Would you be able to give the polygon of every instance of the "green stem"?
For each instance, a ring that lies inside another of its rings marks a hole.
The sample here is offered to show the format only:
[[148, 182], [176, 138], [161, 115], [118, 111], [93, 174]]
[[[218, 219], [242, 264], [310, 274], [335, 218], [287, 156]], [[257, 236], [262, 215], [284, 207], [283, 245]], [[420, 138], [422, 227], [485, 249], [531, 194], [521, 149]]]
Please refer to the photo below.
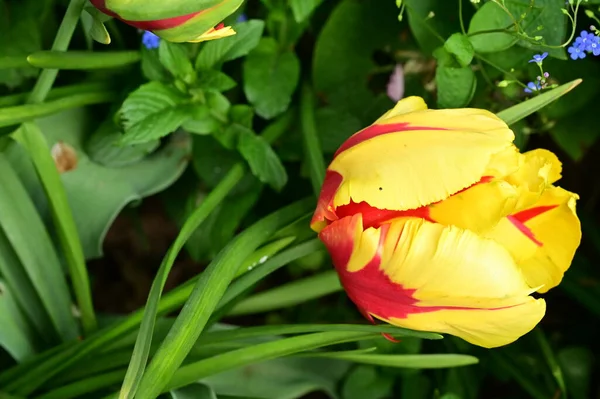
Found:
[[68, 70], [89, 70], [96, 69], [117, 68], [135, 63], [140, 60], [140, 51], [100, 52], [77, 51], [41, 51], [30, 54], [26, 60], [33, 66], [38, 68]]
[[116, 93], [108, 91], [101, 91], [97, 92], [91, 92], [79, 94], [61, 98], [56, 100], [44, 103], [29, 104], [3, 108], [0, 109], [0, 127], [10, 126], [28, 121], [59, 112], [67, 109], [79, 107], [87, 105], [111, 102], [116, 98]]
[[326, 167], [323, 159], [323, 155], [315, 121], [315, 113], [314, 98], [312, 90], [308, 84], [304, 84], [301, 95], [301, 101], [300, 108], [302, 132], [305, 146], [306, 156], [309, 167], [311, 181], [315, 195], [318, 196], [325, 178], [325, 171]]
[[[71, 0], [65, 14], [53, 43], [52, 50], [59, 51], [66, 51], [76, 27], [80, 16], [86, 1], [87, 0]], [[44, 69], [41, 73], [28, 99], [28, 103], [40, 103], [44, 101], [55, 81], [58, 73], [57, 69]]]
[[21, 68], [29, 66], [26, 57], [20, 56], [4, 56], [0, 58], [0, 70], [4, 69]]

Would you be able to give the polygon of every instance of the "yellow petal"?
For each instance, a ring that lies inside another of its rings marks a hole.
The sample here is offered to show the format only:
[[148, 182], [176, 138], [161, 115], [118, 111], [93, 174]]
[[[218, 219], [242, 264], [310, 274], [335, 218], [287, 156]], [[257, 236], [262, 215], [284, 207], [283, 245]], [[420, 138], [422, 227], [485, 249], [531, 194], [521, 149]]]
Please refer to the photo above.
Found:
[[510, 184], [502, 180], [493, 180], [489, 182], [477, 184], [442, 201], [429, 206], [431, 219], [445, 225], [452, 225], [478, 233], [489, 230], [495, 226], [500, 220], [513, 212], [518, 198], [518, 190]]
[[520, 305], [503, 309], [491, 310], [452, 310], [448, 309], [427, 313], [414, 313], [403, 319], [393, 319], [387, 320], [392, 324], [405, 328], [446, 333], [457, 336], [473, 344], [488, 348], [493, 348], [509, 344], [530, 331], [539, 323], [545, 313], [546, 305], [543, 299], [535, 300], [529, 296], [526, 301]]
[[212, 40], [218, 39], [234, 35], [236, 34], [235, 30], [230, 26], [229, 26], [218, 29], [211, 28], [206, 32], [199, 36], [189, 41], [194, 43]]
[[[488, 134], [483, 131], [466, 131], [428, 130], [425, 126], [421, 130], [401, 131], [399, 127], [397, 132], [379, 135], [361, 142], [341, 151], [330, 164], [329, 170], [337, 172], [343, 176], [343, 181], [334, 197], [333, 205], [337, 207], [351, 202], [365, 201], [372, 206], [380, 209], [401, 210], [413, 209], [442, 200], [480, 180], [486, 170], [492, 156], [510, 147], [512, 136]], [[431, 114], [431, 121], [437, 120], [436, 114]]]
[[427, 105], [424, 100], [420, 97], [415, 96], [411, 96], [400, 100], [393, 108], [380, 117], [375, 123], [378, 123], [386, 119], [396, 116], [412, 112], [425, 110], [427, 109]]

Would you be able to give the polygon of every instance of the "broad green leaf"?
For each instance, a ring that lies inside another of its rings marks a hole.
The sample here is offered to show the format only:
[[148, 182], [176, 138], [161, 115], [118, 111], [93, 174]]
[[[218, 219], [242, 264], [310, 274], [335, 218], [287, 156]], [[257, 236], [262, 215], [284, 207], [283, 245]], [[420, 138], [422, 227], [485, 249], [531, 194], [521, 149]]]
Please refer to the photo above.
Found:
[[363, 399], [367, 397], [371, 399], [382, 399], [390, 397], [394, 380], [392, 376], [381, 374], [372, 366], [358, 365], [352, 369], [345, 380], [342, 389], [342, 394], [344, 399]]
[[363, 127], [359, 119], [354, 115], [350, 113], [330, 107], [324, 107], [316, 110], [315, 115], [315, 121], [318, 133], [321, 141], [322, 147], [324, 153], [334, 153], [344, 141], [345, 141], [352, 135], [357, 132]]
[[597, 114], [590, 112], [587, 108], [574, 114], [557, 120], [555, 125], [550, 129], [550, 135], [560, 148], [568, 154], [570, 158], [576, 161], [580, 161], [584, 156], [589, 148], [590, 148], [597, 142], [600, 137], [600, 131], [597, 127]]
[[[423, 0], [404, 0], [410, 29], [421, 48], [426, 53], [431, 53], [436, 48], [443, 44], [443, 40], [452, 34], [461, 30], [458, 17], [449, 19], [449, 15], [457, 15], [457, 4], [453, 1]], [[397, 17], [397, 8], [393, 16]]]
[[[158, 192], [171, 185], [181, 174], [186, 167], [192, 144], [186, 135], [175, 135], [164, 148], [139, 161], [123, 167], [108, 167], [91, 161], [85, 150], [84, 141], [87, 132], [94, 127], [89, 124], [89, 115], [84, 109], [74, 109], [42, 119], [37, 121], [51, 148], [60, 143], [70, 146], [76, 154], [77, 163], [75, 168], [60, 175], [64, 186], [80, 237], [86, 259], [99, 257], [102, 253], [102, 244], [107, 231], [118, 214], [127, 204]], [[34, 199], [40, 212], [49, 217], [48, 206], [30, 161], [20, 145], [11, 145], [7, 150], [7, 155]]]
[[208, 69], [199, 72], [198, 80], [196, 83], [197, 86], [204, 90], [214, 90], [222, 92], [229, 90], [236, 86], [237, 82], [230, 77], [224, 73], [216, 70]]
[[448, 53], [452, 54], [458, 63], [462, 67], [467, 67], [471, 62], [473, 58], [474, 54], [474, 50], [473, 46], [469, 40], [468, 37], [460, 33], [455, 33], [448, 38], [444, 44], [444, 47]]
[[243, 66], [244, 86], [244, 91], [248, 100], [255, 108], [256, 113], [266, 119], [270, 119], [284, 112], [289, 106], [293, 94], [298, 84], [300, 73], [300, 64], [299, 60], [293, 51], [280, 49], [276, 41], [271, 38], [263, 38], [255, 49], [245, 58]]
[[508, 13], [497, 3], [491, 1], [484, 4], [479, 8], [470, 21], [468, 30], [469, 38], [476, 52], [481, 53], [493, 53], [505, 50], [514, 45], [518, 40], [513, 34], [500, 32], [475, 34], [478, 32], [487, 31], [493, 29], [514, 29], [512, 25], [513, 21]]
[[[0, 48], [0, 60], [3, 57], [23, 57], [23, 60], [30, 53], [41, 49], [42, 41], [42, 20], [47, 11], [49, 3], [37, 0], [23, 0], [15, 2], [3, 2], [0, 6], [3, 10], [0, 13], [0, 37], [2, 41]], [[38, 70], [30, 67], [19, 67], [21, 68], [0, 69], [0, 83], [12, 88], [19, 86], [27, 79], [34, 77], [38, 74]]]
[[580, 84], [583, 80], [577, 79], [550, 90], [500, 112], [496, 114], [509, 125], [510, 125], [530, 115], [551, 103], [567, 93]]
[[[62, 267], [50, 237], [31, 199], [5, 155], [1, 153], [0, 158], [0, 228], [2, 228], [37, 292], [52, 322], [54, 329], [61, 341], [69, 341], [77, 338], [78, 330], [76, 322], [71, 310], [71, 298]], [[47, 332], [52, 335], [52, 330]]]
[[151, 82], [141, 86], [129, 95], [123, 103], [120, 112], [122, 117], [125, 134], [122, 140], [122, 144], [133, 144], [146, 142], [160, 138], [174, 131], [191, 117], [189, 110], [184, 104], [186, 100], [181, 93], [174, 89], [157, 82]]
[[[305, 211], [308, 201], [301, 201], [281, 209], [258, 221], [239, 235], [209, 264], [196, 283], [193, 290], [167, 336], [160, 346], [147, 368], [140, 383], [138, 391], [139, 397], [155, 397], [163, 391], [186, 385], [192, 381], [179, 385], [169, 385], [171, 379], [186, 357], [202, 332], [229, 284], [245, 260], [250, 255], [279, 229], [295, 220]], [[219, 370], [215, 369], [212, 375]]]
[[436, 81], [438, 94], [437, 103], [439, 108], [459, 108], [467, 106], [470, 102], [475, 92], [477, 80], [473, 71], [470, 67], [456, 68], [438, 65], [436, 69]]
[[148, 49], [142, 45], [140, 50], [141, 58], [141, 70], [145, 78], [151, 81], [167, 82], [172, 79], [170, 74], [162, 64], [159, 59], [158, 50], [154, 49]]
[[188, 107], [191, 117], [191, 118], [182, 124], [182, 129], [190, 133], [205, 135], [216, 133], [221, 127], [222, 121], [212, 113], [210, 108], [204, 104], [195, 104]]
[[331, 352], [322, 353], [316, 352], [315, 356], [346, 360], [358, 363], [368, 364], [389, 367], [416, 368], [421, 369], [430, 369], [456, 367], [472, 365], [478, 363], [478, 359], [472, 356], [459, 354], [422, 354], [410, 355], [366, 354], [345, 353]]
[[262, 137], [257, 135], [248, 128], [243, 128], [240, 124], [240, 135], [237, 149], [249, 164], [253, 174], [261, 181], [270, 185], [276, 190], [281, 190], [285, 185], [287, 181], [287, 173], [278, 156], [272, 148]]
[[539, 36], [543, 38], [542, 43], [537, 44], [528, 40], [520, 40], [517, 45], [539, 52], [547, 51], [552, 56], [563, 60], [567, 60], [566, 52], [564, 47], [558, 48], [549, 48], [540, 44], [556, 46], [562, 45], [566, 37], [567, 29], [567, 16], [561, 11], [565, 4], [563, 0], [536, 0], [533, 3], [529, 0], [505, 0], [505, 4], [508, 9], [516, 19], [520, 19], [521, 15], [525, 14], [525, 17], [520, 24], [523, 30], [531, 37]]
[[228, 315], [233, 316], [260, 313], [293, 306], [314, 299], [337, 292], [342, 290], [336, 271], [328, 271], [320, 274], [295, 281], [286, 284], [252, 296], [243, 300], [237, 304], [229, 311]]
[[373, 57], [376, 50], [394, 45], [401, 28], [397, 19], [397, 9], [393, 1], [381, 1], [376, 8], [365, 1], [345, 0], [340, 2], [329, 16], [318, 37], [315, 45], [312, 72], [315, 92], [329, 105], [357, 116], [365, 124], [370, 123], [393, 106], [392, 101], [384, 94], [377, 96], [369, 89], [370, 76], [376, 67]]
[[279, 358], [268, 361], [237, 368], [202, 379], [201, 382], [211, 387], [219, 396], [224, 395], [270, 399], [294, 399], [303, 397], [312, 392], [319, 391], [327, 393], [331, 397], [336, 397], [336, 385], [351, 365], [347, 362], [331, 359], [283, 358]]
[[136, 341], [131, 360], [120, 393], [120, 398], [133, 398], [135, 395], [143, 376], [149, 354], [158, 307], [162, 292], [170, 271], [177, 256], [191, 235], [229, 193], [242, 177], [244, 171], [242, 166], [234, 166], [227, 175], [186, 221], [175, 241], [170, 248], [159, 269], [153, 282], [144, 311], [144, 315]]
[[233, 26], [236, 32], [236, 35], [221, 39], [207, 42], [200, 51], [196, 60], [196, 69], [200, 69], [200, 75], [204, 73], [202, 70], [208, 70], [224, 62], [245, 56], [258, 45], [264, 29], [264, 22], [260, 20], [248, 20], [250, 21], [240, 23]]
[[324, 0], [290, 0], [289, 4], [293, 12], [294, 18], [297, 23], [301, 23], [305, 21], [312, 13]]
[[188, 55], [187, 48], [184, 44], [174, 43], [161, 39], [158, 51], [159, 59], [161, 63], [174, 77], [182, 80], [187, 83], [192, 83], [196, 78], [194, 69]]
[[[30, 122], [26, 122], [13, 134], [13, 138], [28, 152], [44, 189], [51, 211], [52, 219], [64, 257], [66, 261], [78, 308], [81, 313], [81, 320], [85, 334], [90, 334], [98, 327], [92, 302], [90, 283], [80, 238], [60, 175], [57, 165], [63, 162], [59, 157], [68, 155], [50, 151], [46, 139], [37, 124]], [[69, 158], [68, 163], [73, 162]]]
[[254, 111], [252, 107], [244, 104], [233, 105], [229, 110], [229, 118], [231, 122], [236, 123], [251, 130], [253, 125]]
[[160, 145], [159, 140], [149, 141], [141, 144], [125, 145], [119, 144], [122, 137], [122, 132], [112, 119], [106, 119], [91, 136], [85, 143], [85, 151], [92, 161], [101, 165], [109, 167], [121, 167], [133, 164], [140, 161], [153, 152]]
[[174, 390], [169, 393], [172, 399], [218, 399], [216, 393], [211, 388], [206, 385], [202, 384], [193, 384], [182, 388]]
[[35, 339], [21, 308], [18, 305], [10, 290], [4, 285], [2, 280], [0, 280], [0, 324], [3, 328], [0, 328], [0, 347], [6, 350], [18, 363], [32, 356], [35, 352]]

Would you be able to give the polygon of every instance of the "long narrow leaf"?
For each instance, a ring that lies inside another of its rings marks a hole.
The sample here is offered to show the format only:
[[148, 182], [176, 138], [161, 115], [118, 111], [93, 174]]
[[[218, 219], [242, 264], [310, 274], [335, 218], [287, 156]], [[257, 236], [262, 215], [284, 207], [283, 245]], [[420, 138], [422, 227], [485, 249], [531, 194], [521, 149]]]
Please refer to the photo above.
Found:
[[163, 343], [152, 360], [139, 386], [138, 397], [143, 398], [153, 398], [159, 395], [189, 352], [193, 346], [241, 264], [254, 250], [275, 233], [278, 229], [298, 218], [298, 212], [312, 205], [312, 201], [304, 201], [284, 208], [259, 221], [232, 240], [229, 245], [222, 250], [201, 275], [190, 296]]
[[46, 310], [60, 339], [64, 341], [76, 339], [78, 335], [77, 326], [71, 311], [71, 303], [69, 291], [61, 265], [50, 238], [34, 205], [14, 171], [6, 159], [4, 155], [0, 154], [0, 225], [18, 257], [22, 263]]
[[236, 164], [204, 200], [200, 206], [195, 210], [185, 223], [176, 239], [169, 250], [161, 265], [153, 282], [145, 309], [143, 318], [135, 345], [130, 364], [120, 392], [120, 399], [133, 398], [144, 372], [148, 357], [161, 294], [172, 266], [177, 256], [187, 241], [194, 232], [225, 198], [241, 179], [244, 175], [244, 168], [242, 164]]
[[34, 123], [29, 122], [23, 124], [13, 136], [28, 152], [32, 160], [44, 189], [52, 210], [53, 221], [56, 227], [61, 246], [66, 260], [80, 313], [83, 327], [86, 334], [93, 332], [97, 327], [96, 319], [93, 306], [89, 278], [79, 234], [68, 202], [66, 192], [44, 136], [38, 126]]
[[425, 354], [407, 355], [385, 354], [374, 354], [323, 352], [315, 352], [314, 354], [310, 353], [306, 356], [322, 357], [345, 360], [360, 363], [388, 367], [393, 367], [423, 369], [431, 369], [457, 367], [478, 364], [478, 358], [469, 355], [455, 354]]
[[260, 313], [293, 306], [314, 299], [337, 292], [342, 290], [337, 273], [333, 270], [316, 275], [308, 277], [252, 296], [242, 301], [232, 308], [228, 314], [230, 316]]
[[498, 113], [496, 115], [510, 125], [534, 113], [569, 92], [581, 83], [583, 79], [577, 79], [562, 85], [511, 107]]

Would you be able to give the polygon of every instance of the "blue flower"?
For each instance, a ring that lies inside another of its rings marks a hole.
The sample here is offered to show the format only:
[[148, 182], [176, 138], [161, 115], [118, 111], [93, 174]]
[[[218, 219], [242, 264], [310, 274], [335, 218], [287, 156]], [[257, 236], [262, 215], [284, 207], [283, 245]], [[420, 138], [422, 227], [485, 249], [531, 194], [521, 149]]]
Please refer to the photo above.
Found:
[[142, 44], [148, 49], [155, 49], [159, 47], [160, 43], [160, 37], [156, 35], [150, 31], [144, 31], [144, 32], [142, 36]]
[[595, 57], [600, 55], [600, 37], [594, 35], [592, 39], [590, 41], [589, 51], [591, 51]]
[[241, 13], [237, 18], [236, 22], [240, 23], [242, 22], [246, 22], [248, 20], [247, 16], [243, 13]]
[[524, 92], [529, 93], [540, 90], [542, 87], [541, 88], [541, 83], [538, 81], [534, 81], [536, 82], [530, 82], [527, 84], [527, 88], [524, 89]]
[[530, 63], [534, 62], [540, 65], [542, 64], [544, 59], [548, 56], [548, 52], [545, 52], [541, 54], [535, 54], [531, 60], [529, 60], [529, 64]]
[[583, 49], [581, 50], [587, 51], [591, 51], [590, 47], [592, 43], [592, 42], [596, 36], [592, 33], [588, 33], [588, 32], [584, 30], [580, 32], [580, 37], [577, 37], [575, 41], [575, 45]]
[[584, 49], [576, 43], [575, 44], [569, 47], [568, 50], [571, 59], [575, 60], [580, 59], [582, 59], [586, 57], [586, 53]]

